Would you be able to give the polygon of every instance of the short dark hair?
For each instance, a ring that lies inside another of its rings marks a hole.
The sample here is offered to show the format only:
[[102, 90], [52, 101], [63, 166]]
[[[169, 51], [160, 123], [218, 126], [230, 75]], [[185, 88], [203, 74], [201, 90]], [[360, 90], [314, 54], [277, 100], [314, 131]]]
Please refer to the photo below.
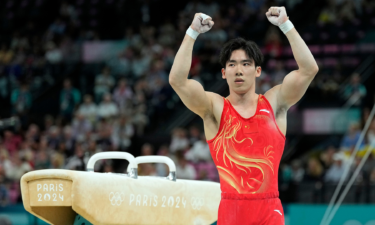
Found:
[[226, 69], [226, 64], [230, 59], [232, 52], [235, 50], [241, 49], [245, 51], [249, 58], [252, 59], [256, 67], [261, 65], [263, 61], [263, 55], [256, 43], [252, 41], [246, 41], [245, 39], [241, 38], [236, 38], [231, 40], [224, 44], [223, 48], [221, 49], [220, 56], [220, 63], [224, 69], [225, 67]]

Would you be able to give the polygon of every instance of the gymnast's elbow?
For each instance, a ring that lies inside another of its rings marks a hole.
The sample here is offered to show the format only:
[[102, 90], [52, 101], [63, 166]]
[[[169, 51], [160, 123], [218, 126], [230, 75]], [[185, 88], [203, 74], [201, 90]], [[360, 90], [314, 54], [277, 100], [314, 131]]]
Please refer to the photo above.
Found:
[[314, 65], [313, 65], [307, 68], [301, 68], [299, 69], [300, 73], [306, 76], [308, 76], [315, 77], [318, 72], [319, 72], [319, 68], [317, 64], [316, 64]]
[[319, 68], [317, 64], [315, 63], [313, 67], [312, 68], [312, 72], [314, 75], [314, 76], [319, 72]]
[[169, 84], [173, 87], [177, 87], [181, 86], [185, 84], [187, 80], [187, 75], [186, 77], [180, 76], [176, 74], [170, 73], [169, 78]]

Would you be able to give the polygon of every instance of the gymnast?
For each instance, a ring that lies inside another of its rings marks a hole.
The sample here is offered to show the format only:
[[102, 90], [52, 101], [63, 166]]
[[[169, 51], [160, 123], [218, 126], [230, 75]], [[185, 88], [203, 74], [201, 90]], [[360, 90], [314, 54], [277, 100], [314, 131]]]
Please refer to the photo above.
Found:
[[318, 66], [313, 56], [287, 16], [285, 7], [271, 7], [266, 14], [267, 19], [274, 25], [279, 27], [286, 36], [291, 46], [298, 68], [285, 76], [282, 83], [273, 87], [263, 95], [255, 93], [256, 78], [261, 76], [263, 56], [257, 45], [253, 42], [239, 38], [233, 39], [224, 44], [220, 52], [221, 74], [228, 84], [230, 93], [228, 97], [223, 97], [218, 94], [205, 91], [200, 83], [192, 79], [188, 79], [189, 70], [191, 66], [193, 45], [198, 35], [209, 31], [214, 24], [212, 18], [202, 13], [196, 13], [190, 26], [176, 55], [169, 77], [169, 82], [187, 108], [188, 108], [203, 119], [204, 129], [211, 154], [219, 173], [220, 178], [221, 198], [218, 214], [218, 225], [249, 224], [265, 224], [280, 225], [284, 224], [284, 212], [279, 198], [278, 187], [278, 170], [285, 143], [287, 110], [301, 99], [318, 71]]

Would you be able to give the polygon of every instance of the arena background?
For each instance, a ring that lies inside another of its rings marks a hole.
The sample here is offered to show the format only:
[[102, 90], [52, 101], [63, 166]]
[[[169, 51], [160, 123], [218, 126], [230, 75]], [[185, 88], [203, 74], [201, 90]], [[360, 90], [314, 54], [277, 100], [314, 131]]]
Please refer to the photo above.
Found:
[[[319, 224], [340, 178], [374, 104], [375, 90], [375, 2], [371, 0], [289, 0], [269, 1], [265, 0], [217, 1], [210, 0], [194, 1], [151, 0], [136, 1], [122, 0], [76, 0], [72, 1], [22, 0], [1, 0], [0, 5], [0, 115], [2, 119], [0, 150], [0, 217], [3, 224], [46, 224], [24, 210], [20, 193], [20, 177], [28, 171], [53, 168], [83, 170], [90, 156], [101, 151], [127, 151], [134, 155], [165, 155], [171, 157], [177, 165], [177, 178], [219, 181], [217, 170], [211, 159], [203, 132], [202, 121], [184, 106], [167, 81], [175, 55], [196, 11], [211, 15], [215, 23], [213, 29], [196, 40], [189, 78], [199, 81], [205, 89], [227, 96], [229, 92], [226, 81], [221, 78], [218, 56], [222, 44], [233, 37], [241, 37], [255, 41], [260, 47], [265, 57], [262, 74], [256, 84], [256, 93], [264, 93], [271, 87], [280, 83], [285, 75], [297, 66], [285, 35], [266, 19], [265, 13], [270, 6], [285, 6], [289, 17], [315, 57], [320, 69], [302, 100], [288, 111], [288, 125], [286, 145], [279, 172], [279, 189], [287, 224]], [[360, 225], [375, 225], [375, 150], [367, 160], [331, 224]], [[375, 137], [375, 120], [373, 120], [358, 151], [355, 162], [350, 169], [350, 176]], [[127, 164], [120, 160], [106, 160], [96, 164], [98, 172], [124, 172]], [[167, 172], [165, 165], [141, 164], [139, 175], [165, 176]]]

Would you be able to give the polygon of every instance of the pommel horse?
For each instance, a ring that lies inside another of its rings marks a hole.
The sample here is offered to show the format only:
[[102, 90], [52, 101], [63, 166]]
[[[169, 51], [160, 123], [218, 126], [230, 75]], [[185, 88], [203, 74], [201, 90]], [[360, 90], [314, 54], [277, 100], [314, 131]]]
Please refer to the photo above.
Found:
[[[176, 179], [176, 166], [170, 158], [162, 156], [144, 156], [135, 158], [131, 154], [123, 152], [102, 152], [92, 156], [87, 165], [87, 172], [58, 169], [39, 170], [26, 173], [21, 179], [21, 188], [23, 203], [26, 210], [37, 217], [48, 223], [56, 225], [73, 225], [76, 216], [80, 215], [91, 223], [97, 225], [148, 225], [153, 224], [157, 225], [178, 224], [207, 225], [213, 224], [218, 219], [218, 210], [221, 194], [219, 183], [213, 182]], [[126, 159], [129, 163], [127, 174], [109, 173], [94, 173], [95, 162], [102, 159]], [[140, 163], [156, 163], [167, 163], [170, 172], [167, 177], [138, 176], [137, 170]]]

